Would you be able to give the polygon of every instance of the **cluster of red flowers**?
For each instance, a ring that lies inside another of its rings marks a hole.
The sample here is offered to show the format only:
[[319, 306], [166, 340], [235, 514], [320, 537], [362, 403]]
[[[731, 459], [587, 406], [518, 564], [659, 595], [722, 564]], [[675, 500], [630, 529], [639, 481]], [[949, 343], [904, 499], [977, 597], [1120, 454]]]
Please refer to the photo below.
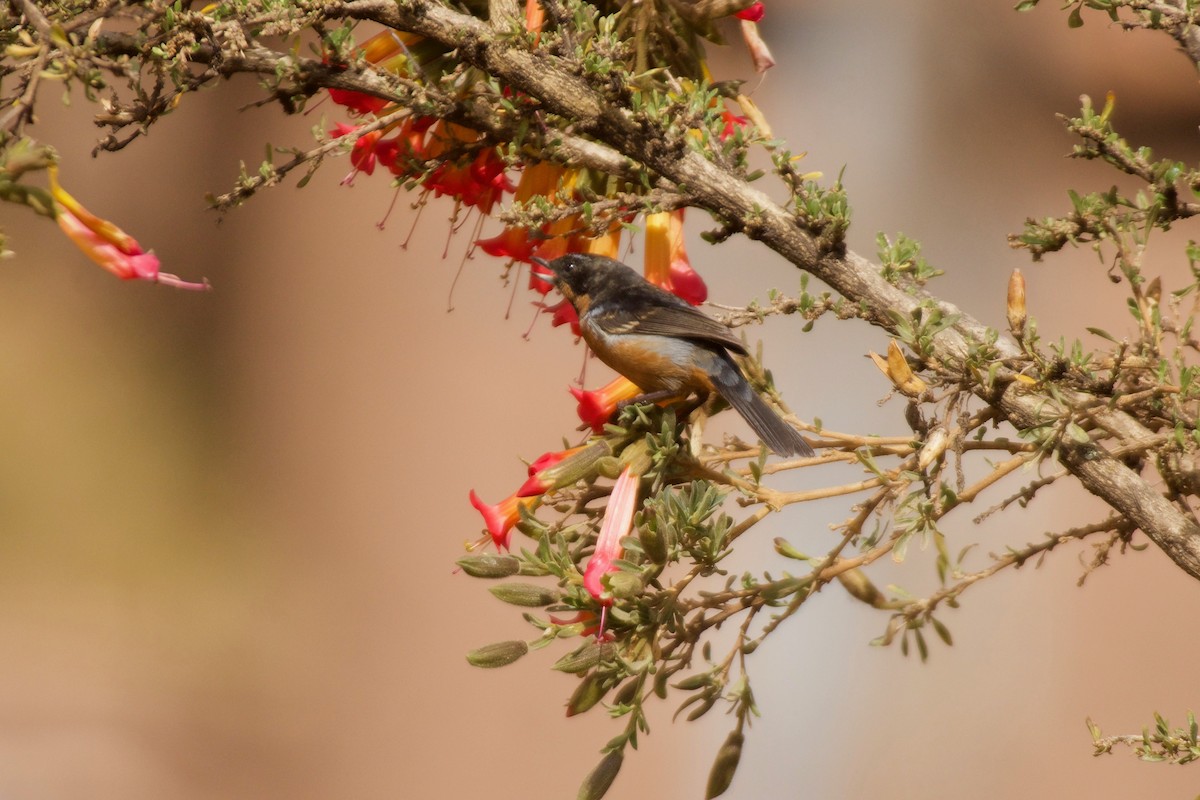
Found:
[[[397, 122], [359, 134], [361, 126], [338, 124], [330, 133], [331, 137], [356, 136], [350, 156], [353, 169], [346, 182], [359, 173], [372, 175], [379, 164], [394, 176], [417, 180], [426, 192], [448, 197], [487, 216], [505, 192], [514, 193], [514, 202], [524, 206], [540, 198], [564, 211], [539, 227], [509, 226], [494, 237], [477, 239], [473, 244], [489, 255], [530, 266], [529, 288], [543, 298], [553, 288], [550, 276], [532, 258], [551, 260], [572, 251], [617, 257], [622, 227], [615, 223], [602, 236], [587, 235], [581, 216], [564, 208], [583, 199], [587, 172], [546, 162], [524, 164], [515, 187], [508, 177], [505, 163], [479, 132], [453, 123], [414, 115], [398, 116]], [[490, 538], [498, 550], [508, 550], [511, 531], [523, 514], [535, 510], [545, 493], [571, 485], [594, 472], [596, 459], [612, 453], [610, 446], [602, 437], [585, 446], [543, 455], [529, 467], [528, 480], [509, 497], [497, 504], [485, 504], [473, 490], [469, 499], [482, 516]], [[645, 278], [697, 306], [707, 299], [707, 286], [691, 266], [683, 241], [683, 209], [645, 215]], [[612, 601], [604, 595], [601, 577], [611, 571], [621, 552], [620, 541], [630, 530], [638, 492], [638, 471], [627, 466], [615, 485], [597, 545], [587, 569], [584, 586], [602, 605]], [[639, 388], [620, 377], [600, 390], [586, 391], [571, 386], [581, 419], [599, 435], [620, 403], [639, 395]], [[398, 72], [409, 69], [416, 38], [388, 30], [363, 44], [361, 57], [380, 68]], [[355, 115], [385, 116], [390, 106], [381, 99], [351, 91], [331, 90], [331, 98]], [[578, 337], [578, 321], [573, 307], [566, 300], [551, 305], [540, 299], [534, 304], [552, 317], [552, 326], [570, 325]], [[724, 108], [722, 139], [732, 137], [748, 120]], [[539, 2], [528, 0], [526, 8], [527, 30], [540, 31], [544, 20]], [[737, 13], [745, 33], [763, 16], [760, 1]], [[763, 62], [752, 44], [757, 66]]]

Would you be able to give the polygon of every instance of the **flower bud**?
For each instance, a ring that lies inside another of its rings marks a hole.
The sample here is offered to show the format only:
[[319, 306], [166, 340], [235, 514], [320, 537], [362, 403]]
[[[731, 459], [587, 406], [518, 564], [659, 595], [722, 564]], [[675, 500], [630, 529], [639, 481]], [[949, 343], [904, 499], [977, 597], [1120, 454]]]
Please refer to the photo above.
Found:
[[613, 597], [617, 599], [627, 599], [641, 595], [644, 589], [644, 584], [640, 575], [632, 572], [618, 571], [609, 574], [607, 578], [608, 589]]
[[599, 763], [585, 779], [577, 795], [577, 800], [599, 800], [604, 797], [619, 772], [623, 762], [623, 750], [613, 750], [604, 756]]
[[705, 800], [710, 800], [724, 793], [730, 786], [739, 764], [744, 742], [744, 736], [739, 729], [731, 732], [715, 757], [709, 776], [705, 796]]
[[1009, 279], [1007, 294], [1007, 319], [1010, 331], [1015, 335], [1019, 337], [1023, 336], [1026, 323], [1026, 303], [1025, 280], [1019, 269], [1014, 269]]
[[661, 565], [666, 563], [668, 555], [668, 550], [664, 535], [656, 526], [644, 525], [637, 533], [643, 550], [653, 563]]
[[570, 673], [581, 673], [595, 668], [606, 658], [611, 656], [613, 652], [613, 645], [590, 640], [573, 652], [561, 657], [551, 668], [555, 670]]
[[473, 577], [497, 579], [517, 574], [520, 570], [520, 563], [517, 557], [509, 555], [487, 554], [464, 556], [456, 562], [464, 572]]
[[522, 583], [507, 583], [490, 587], [489, 591], [498, 599], [509, 604], [526, 607], [542, 607], [554, 604], [560, 599], [560, 594], [552, 589], [534, 584]]
[[881, 608], [887, 607], [887, 599], [870, 580], [861, 569], [854, 568], [840, 573], [836, 576], [842, 586], [851, 596], [872, 607]]
[[949, 435], [944, 427], [939, 426], [930, 433], [920, 450], [918, 457], [918, 465], [921, 470], [927, 469], [936, 459], [940, 458], [946, 449], [949, 442]]
[[518, 639], [490, 644], [469, 652], [466, 657], [469, 663], [474, 666], [484, 668], [495, 668], [505, 666], [514, 662], [523, 656], [528, 652], [528, 644]]
[[567, 716], [569, 717], [584, 713], [601, 701], [606, 693], [602, 683], [595, 674], [590, 674], [583, 679], [572, 694], [567, 703]]

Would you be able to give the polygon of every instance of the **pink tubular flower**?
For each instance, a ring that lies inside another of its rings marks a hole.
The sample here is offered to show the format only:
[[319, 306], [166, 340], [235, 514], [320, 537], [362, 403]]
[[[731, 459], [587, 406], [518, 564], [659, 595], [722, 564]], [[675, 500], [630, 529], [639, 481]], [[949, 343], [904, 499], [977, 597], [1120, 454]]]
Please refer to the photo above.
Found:
[[521, 507], [531, 510], [541, 502], [538, 498], [521, 498], [514, 494], [497, 504], [491, 505], [484, 503], [472, 489], [469, 495], [471, 504], [481, 513], [487, 530], [498, 550], [508, 550], [511, 527], [520, 519]]
[[620, 377], [599, 390], [586, 391], [572, 387], [568, 389], [578, 402], [577, 412], [581, 420], [597, 433], [603, 431], [604, 426], [612, 417], [620, 403], [634, 398], [643, 393], [641, 389], [626, 378]]
[[114, 224], [93, 215], [58, 184], [56, 167], [51, 166], [48, 170], [52, 196], [55, 202], [56, 220], [63, 231], [85, 255], [110, 272], [124, 280], [146, 280], [185, 289], [206, 290], [210, 288], [207, 282], [197, 283], [184, 281], [174, 275], [160, 272], [160, 263], [157, 256], [143, 251], [137, 241]]
[[744, 41], [751, 55], [756, 72], [762, 73], [774, 66], [776, 62], [765, 42], [761, 37], [755, 22], [742, 19], [740, 24]]
[[631, 464], [624, 467], [613, 488], [593, 553], [585, 569], [583, 581], [585, 589], [598, 602], [606, 607], [612, 604], [612, 596], [604, 589], [602, 577], [617, 570], [614, 562], [622, 557], [623, 551], [621, 540], [630, 533], [637, 503], [640, 478]]

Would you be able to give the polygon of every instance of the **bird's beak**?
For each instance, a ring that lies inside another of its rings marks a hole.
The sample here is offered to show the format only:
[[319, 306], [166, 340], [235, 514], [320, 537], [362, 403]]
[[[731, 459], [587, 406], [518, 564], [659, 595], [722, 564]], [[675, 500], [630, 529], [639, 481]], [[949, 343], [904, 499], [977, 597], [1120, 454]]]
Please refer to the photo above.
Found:
[[554, 268], [551, 263], [540, 257], [535, 256], [531, 256], [530, 261], [548, 270], [557, 276], [557, 272]]

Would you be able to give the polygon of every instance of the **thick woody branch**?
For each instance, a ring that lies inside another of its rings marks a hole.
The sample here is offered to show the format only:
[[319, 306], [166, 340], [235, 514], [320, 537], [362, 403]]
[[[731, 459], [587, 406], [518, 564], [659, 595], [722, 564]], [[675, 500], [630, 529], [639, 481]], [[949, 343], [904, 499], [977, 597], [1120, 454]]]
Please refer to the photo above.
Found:
[[[895, 333], [895, 319], [911, 318], [918, 309], [934, 306], [957, 322], [934, 337], [926, 361], [950, 381], [967, 385], [1021, 431], [1066, 417], [1070, 411], [1047, 393], [1030, 389], [1001, 369], [994, 387], [978, 387], [961, 368], [972, 349], [988, 341], [989, 328], [952, 305], [913, 287], [900, 288], [883, 279], [881, 267], [852, 252], [841, 252], [819, 242], [793, 214], [734, 173], [667, 138], [661, 129], [613, 101], [580, 74], [579, 65], [543, 51], [528, 49], [523, 39], [479, 19], [427, 0], [355, 0], [323, 9], [327, 14], [373, 21], [430, 38], [456, 50], [460, 57], [537, 100], [546, 111], [572, 121], [570, 132], [551, 134], [558, 156], [622, 176], [646, 175], [657, 189], [679, 195], [723, 220], [727, 227], [761, 241], [799, 267], [812, 273], [854, 304], [869, 322]], [[1062, 441], [1057, 448], [1062, 462], [1088, 489], [1131, 520], [1187, 573], [1200, 579], [1200, 524], [1098, 444]], [[354, 74], [250, 44], [211, 62], [220, 75], [243, 71], [276, 74], [283, 59], [291, 61], [301, 93], [321, 85], [392, 96], [418, 98], [431, 107], [441, 105], [435, 91], [421, 98], [424, 87], [378, 73]], [[1093, 415], [1104, 430], [1124, 441], [1144, 441], [1152, 434], [1130, 414], [1114, 409]], [[460, 103], [445, 113], [461, 114], [484, 130], [502, 137], [510, 123], [480, 107]], [[1000, 359], [1016, 358], [1021, 352], [1012, 340], [1002, 336], [991, 345]], [[499, 1], [494, 7], [502, 17], [509, 18], [511, 6]]]
[[[935, 337], [928, 360], [950, 370], [966, 361], [971, 346], [986, 342], [988, 327], [949, 304], [920, 291], [894, 286], [881, 277], [881, 267], [854, 253], [828, 252], [789, 212], [761, 192], [692, 149], [673, 147], [656, 129], [637, 120], [629, 110], [612, 104], [565, 60], [499, 37], [486, 23], [428, 0], [361, 0], [343, 5], [342, 14], [418, 33], [456, 49], [460, 57], [542, 102], [547, 110], [575, 122], [575, 128], [660, 176], [665, 188], [684, 189], [694, 202], [806, 270], [867, 311], [865, 316], [874, 324], [894, 332], [896, 317], [908, 318], [923, 305], [935, 304], [945, 315], [956, 315], [957, 323]], [[1093, 443], [1062, 442], [1059, 451], [1062, 462], [1089, 491], [1129, 518], [1182, 569], [1200, 580], [1200, 526], [1133, 470]], [[979, 389], [975, 392], [997, 409], [1019, 430], [1028, 430], [1068, 412], [1050, 395], [1011, 382], [1000, 391]], [[1118, 410], [1106, 412], [1104, 427], [1127, 439], [1143, 439], [1151, 434], [1136, 419]], [[1000, 358], [1014, 358], [1020, 351], [1012, 340], [1002, 337], [994, 344]]]

